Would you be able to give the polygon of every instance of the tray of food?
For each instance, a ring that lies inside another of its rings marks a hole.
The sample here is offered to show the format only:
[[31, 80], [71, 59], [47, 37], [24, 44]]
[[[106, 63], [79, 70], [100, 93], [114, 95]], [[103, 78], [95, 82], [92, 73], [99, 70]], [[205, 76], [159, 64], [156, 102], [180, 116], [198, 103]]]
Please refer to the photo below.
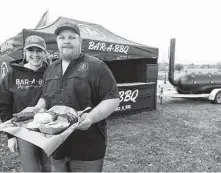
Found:
[[[50, 109], [47, 111], [36, 113], [36, 114], [32, 112], [22, 112], [14, 114], [13, 113], [12, 123], [16, 125], [16, 126], [20, 126], [26, 128], [30, 130], [37, 131], [48, 134], [57, 134], [62, 132], [69, 127], [69, 126], [78, 122], [80, 118], [80, 116], [77, 111], [76, 111], [72, 108], [65, 106], [54, 106], [54, 107]], [[87, 107], [85, 110], [80, 112], [82, 113], [89, 110]]]

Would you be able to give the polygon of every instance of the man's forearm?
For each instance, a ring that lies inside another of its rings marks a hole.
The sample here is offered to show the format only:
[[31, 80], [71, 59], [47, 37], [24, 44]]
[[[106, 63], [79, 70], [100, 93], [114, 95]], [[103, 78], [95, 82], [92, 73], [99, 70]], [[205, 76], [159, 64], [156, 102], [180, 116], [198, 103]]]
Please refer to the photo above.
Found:
[[99, 122], [100, 121], [106, 118], [112, 113], [115, 111], [118, 106], [120, 102], [121, 101], [117, 98], [115, 99], [111, 99], [105, 100], [98, 104], [88, 115], [92, 119], [93, 123]]

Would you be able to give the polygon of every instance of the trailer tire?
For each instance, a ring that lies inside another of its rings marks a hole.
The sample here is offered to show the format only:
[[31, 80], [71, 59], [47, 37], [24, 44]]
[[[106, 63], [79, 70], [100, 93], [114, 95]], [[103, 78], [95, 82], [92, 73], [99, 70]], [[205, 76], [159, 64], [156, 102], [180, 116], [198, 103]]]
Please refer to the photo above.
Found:
[[221, 104], [221, 91], [219, 91], [218, 93], [217, 91], [215, 98], [212, 102], [212, 103], [217, 104]]

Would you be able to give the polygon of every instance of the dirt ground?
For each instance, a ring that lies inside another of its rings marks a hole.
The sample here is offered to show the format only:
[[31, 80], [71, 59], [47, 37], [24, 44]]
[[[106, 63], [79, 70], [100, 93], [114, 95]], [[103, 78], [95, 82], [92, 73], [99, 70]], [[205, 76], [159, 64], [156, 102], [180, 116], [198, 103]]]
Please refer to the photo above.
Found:
[[[197, 100], [181, 99], [163, 98], [163, 104], [157, 104], [157, 110], [130, 115], [118, 116], [112, 116], [108, 118], [108, 145], [103, 170], [107, 172], [117, 172], [121, 171], [128, 172], [141, 172], [145, 171], [152, 172], [209, 172], [221, 172], [221, 118], [220, 114], [221, 110], [221, 105], [216, 105], [212, 104], [207, 100]], [[11, 154], [7, 148], [6, 137], [2, 133], [0, 136], [0, 172], [8, 172], [21, 171], [18, 157], [18, 153]]]

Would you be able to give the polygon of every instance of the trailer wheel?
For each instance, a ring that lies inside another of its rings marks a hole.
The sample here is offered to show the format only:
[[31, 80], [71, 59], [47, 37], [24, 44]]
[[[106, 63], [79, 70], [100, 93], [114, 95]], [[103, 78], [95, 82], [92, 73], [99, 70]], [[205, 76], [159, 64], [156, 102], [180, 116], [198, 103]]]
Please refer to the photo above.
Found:
[[213, 101], [214, 104], [221, 104], [221, 91], [217, 92], [217, 93], [214, 100]]

